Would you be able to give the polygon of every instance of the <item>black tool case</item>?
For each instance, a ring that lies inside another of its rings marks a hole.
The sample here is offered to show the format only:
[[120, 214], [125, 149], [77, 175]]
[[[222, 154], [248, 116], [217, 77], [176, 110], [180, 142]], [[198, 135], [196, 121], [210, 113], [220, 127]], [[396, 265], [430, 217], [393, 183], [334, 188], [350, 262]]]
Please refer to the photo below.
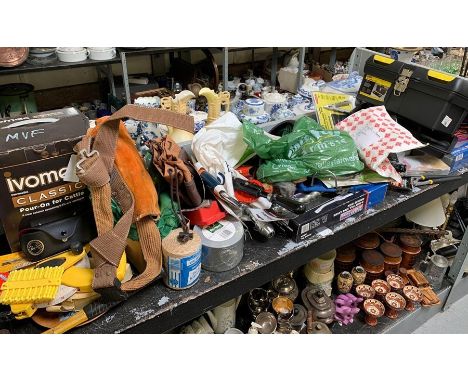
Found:
[[364, 77], [357, 97], [359, 101], [375, 105], [384, 105], [390, 113], [394, 113], [406, 120], [412, 125], [424, 128], [450, 136], [456, 131], [467, 115], [468, 109], [468, 79], [433, 70], [421, 66], [405, 63], [375, 54], [367, 60], [364, 70]]

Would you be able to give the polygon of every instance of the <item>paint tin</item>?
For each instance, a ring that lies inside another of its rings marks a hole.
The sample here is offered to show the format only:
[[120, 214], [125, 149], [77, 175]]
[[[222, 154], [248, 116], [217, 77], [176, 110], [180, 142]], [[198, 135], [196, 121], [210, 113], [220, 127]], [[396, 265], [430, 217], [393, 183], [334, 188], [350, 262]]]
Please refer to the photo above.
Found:
[[242, 259], [244, 246], [244, 232], [242, 224], [233, 218], [228, 217], [202, 229], [195, 225], [194, 232], [200, 235], [202, 243], [202, 268], [214, 272], [222, 272], [232, 269], [238, 265]]
[[180, 243], [177, 239], [178, 234], [183, 230], [179, 228], [171, 232], [162, 242], [165, 275], [164, 276], [164, 282], [169, 288], [178, 290], [188, 288], [194, 285], [199, 279], [201, 268], [201, 238], [197, 233], [193, 232], [193, 238], [185, 243]]

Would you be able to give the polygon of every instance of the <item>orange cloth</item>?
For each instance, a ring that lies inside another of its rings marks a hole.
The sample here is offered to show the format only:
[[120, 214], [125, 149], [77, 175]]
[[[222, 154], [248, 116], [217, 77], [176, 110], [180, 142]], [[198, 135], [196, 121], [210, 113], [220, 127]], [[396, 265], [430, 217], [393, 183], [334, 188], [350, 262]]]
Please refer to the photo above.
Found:
[[[144, 165], [143, 161], [138, 152], [133, 141], [126, 128], [124, 122], [120, 122], [119, 127], [119, 135], [116, 148], [115, 157], [115, 164], [125, 182], [132, 192], [134, 196], [135, 202], [134, 216], [137, 221], [143, 217], [149, 215], [159, 217], [160, 211], [158, 201], [158, 196], [152, 180]], [[96, 127], [88, 130], [87, 135], [94, 137], [100, 127], [109, 117], [105, 116], [96, 120]]]

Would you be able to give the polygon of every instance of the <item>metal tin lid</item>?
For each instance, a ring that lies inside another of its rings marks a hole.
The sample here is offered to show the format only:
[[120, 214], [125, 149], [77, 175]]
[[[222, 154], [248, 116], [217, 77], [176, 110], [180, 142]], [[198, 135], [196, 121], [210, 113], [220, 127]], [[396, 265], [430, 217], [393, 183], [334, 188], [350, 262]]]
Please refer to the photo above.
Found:
[[402, 249], [397, 245], [393, 243], [389, 242], [385, 242], [380, 245], [380, 251], [386, 256], [395, 258], [403, 256], [402, 255]]

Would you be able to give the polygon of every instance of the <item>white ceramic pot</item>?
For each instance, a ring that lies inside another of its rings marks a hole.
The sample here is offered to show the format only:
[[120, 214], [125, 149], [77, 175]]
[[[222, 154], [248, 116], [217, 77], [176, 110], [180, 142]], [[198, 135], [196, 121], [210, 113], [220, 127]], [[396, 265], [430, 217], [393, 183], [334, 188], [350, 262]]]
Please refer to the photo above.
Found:
[[279, 93], [275, 92], [271, 93], [267, 93], [263, 95], [263, 100], [264, 98], [265, 105], [264, 109], [268, 114], [272, 114], [283, 107], [286, 107], [287, 103], [287, 97]]
[[90, 47], [88, 48], [89, 52], [89, 58], [93, 60], [108, 60], [114, 58], [116, 55], [116, 49], [113, 47], [105, 47], [101, 48], [97, 47]]
[[65, 52], [78, 52], [84, 50], [82, 49], [86, 49], [83, 47], [59, 47], [56, 49]]
[[88, 54], [89, 54], [88, 50], [84, 48], [81, 49], [83, 50], [76, 51], [64, 50], [60, 50], [63, 48], [59, 48], [56, 52], [59, 61], [72, 63], [75, 62], [79, 62], [84, 61], [88, 58]]
[[257, 116], [262, 115], [266, 112], [265, 111], [264, 107], [265, 105], [264, 101], [258, 98], [249, 98], [244, 101], [244, 105], [243, 110], [245, 115], [250, 116]]
[[332, 250], [312, 260], [308, 263], [310, 267], [313, 272], [318, 273], [325, 274], [330, 272], [333, 268], [334, 261], [336, 257], [336, 250]]
[[236, 310], [241, 297], [230, 300], [223, 304], [215, 308], [212, 311], [208, 311], [207, 314], [215, 333], [220, 334], [224, 333], [235, 326], [236, 316]]
[[320, 273], [316, 272], [311, 268], [310, 264], [306, 264], [304, 267], [304, 274], [307, 279], [311, 284], [316, 285], [328, 283], [332, 281], [334, 277], [334, 270], [332, 269], [326, 273]]

